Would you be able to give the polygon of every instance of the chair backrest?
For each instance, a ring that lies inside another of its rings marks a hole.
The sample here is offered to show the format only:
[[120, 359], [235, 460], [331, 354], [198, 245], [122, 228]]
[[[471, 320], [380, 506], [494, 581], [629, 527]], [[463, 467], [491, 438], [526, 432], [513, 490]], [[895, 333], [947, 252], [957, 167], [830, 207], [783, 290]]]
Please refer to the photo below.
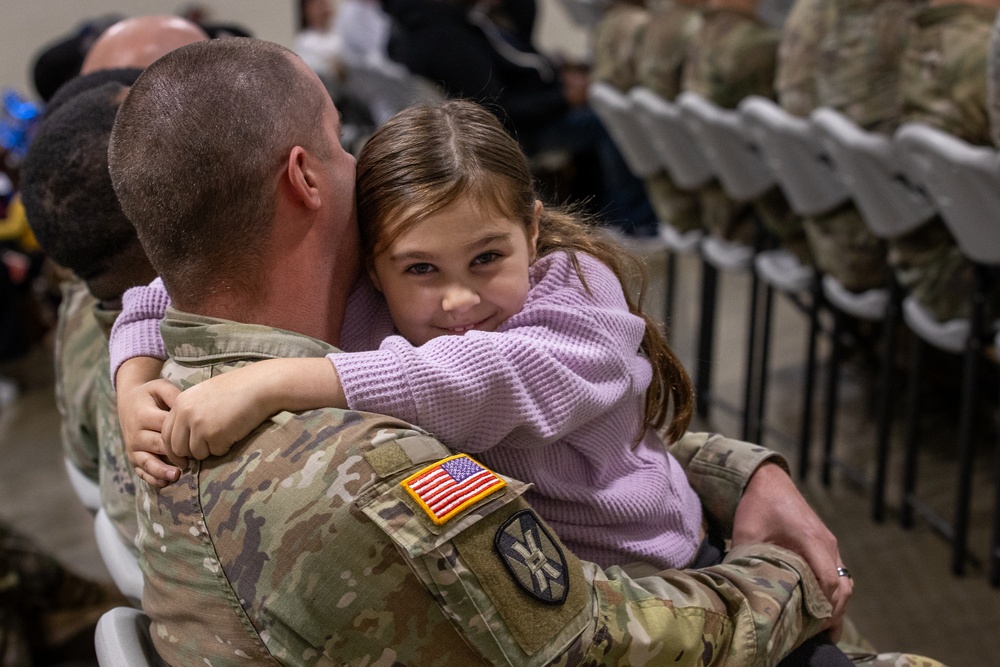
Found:
[[722, 108], [700, 95], [692, 92], [684, 92], [676, 100], [683, 119], [696, 139], [727, 195], [738, 201], [748, 201], [760, 196], [776, 184], [774, 175], [754, 144], [738, 112]]
[[98, 484], [84, 475], [67, 457], [64, 461], [68, 477], [71, 485], [84, 507], [92, 513], [96, 513], [101, 508], [100, 496], [100, 492]]
[[115, 584], [123, 595], [130, 599], [136, 606], [141, 606], [144, 584], [143, 574], [140, 568], [137, 555], [124, 541], [105, 511], [101, 508], [95, 517], [94, 530], [98, 548], [102, 558]]
[[441, 90], [428, 81], [410, 72], [406, 67], [381, 57], [360, 59], [345, 59], [345, 87], [348, 92], [366, 104], [376, 125], [380, 125], [400, 110], [415, 104], [426, 103], [434, 104], [442, 101], [446, 98]]
[[982, 264], [1000, 264], [1000, 158], [995, 148], [972, 145], [950, 134], [923, 124], [912, 123], [902, 126], [897, 132], [894, 140], [902, 159], [903, 167], [910, 178], [928, 192], [963, 254], [973, 261]]
[[149, 632], [150, 620], [141, 610], [125, 607], [118, 607], [105, 612], [98, 621], [95, 634], [95, 649], [100, 667], [158, 667], [165, 664], [156, 653]]
[[881, 238], [894, 238], [913, 230], [931, 219], [936, 212], [932, 204], [903, 177], [891, 138], [882, 134], [866, 131], [838, 111], [828, 108], [819, 108], [812, 113], [811, 121], [820, 141], [828, 152], [842, 180], [851, 193], [852, 198], [871, 232]]
[[588, 91], [588, 101], [615, 143], [633, 174], [641, 179], [653, 175], [662, 170], [659, 158], [642, 129], [637, 122], [632, 102], [628, 97], [607, 83], [597, 81], [590, 84]]
[[632, 102], [638, 122], [655, 151], [660, 163], [670, 176], [673, 183], [680, 188], [691, 190], [701, 187], [714, 177], [714, 172], [680, 115], [680, 111], [675, 104], [664, 99], [646, 87], [632, 88], [628, 95]]
[[561, 0], [560, 4], [572, 20], [580, 26], [588, 28], [594, 27], [600, 20], [603, 16], [608, 3], [607, 0]]
[[774, 174], [792, 209], [797, 214], [807, 216], [822, 214], [835, 208], [849, 199], [850, 194], [840, 179], [808, 120], [794, 117], [774, 102], [761, 96], [750, 96], [740, 103], [739, 110], [757, 145]]

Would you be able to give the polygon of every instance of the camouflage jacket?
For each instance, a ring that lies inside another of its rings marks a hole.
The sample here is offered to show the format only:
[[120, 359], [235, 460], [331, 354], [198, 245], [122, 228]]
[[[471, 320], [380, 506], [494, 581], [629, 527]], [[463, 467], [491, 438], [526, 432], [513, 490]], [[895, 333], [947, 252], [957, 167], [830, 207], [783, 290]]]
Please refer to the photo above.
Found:
[[695, 92], [725, 108], [735, 108], [746, 96], [757, 95], [769, 98], [775, 98], [774, 82], [779, 32], [766, 26], [755, 16], [730, 9], [710, 9], [705, 11], [703, 25], [689, 48], [683, 74], [683, 87], [685, 91]]
[[99, 455], [97, 412], [98, 395], [94, 388], [99, 374], [107, 372], [100, 361], [107, 356], [107, 344], [94, 317], [94, 311], [97, 301], [89, 292], [84, 281], [72, 280], [62, 284], [62, 299], [59, 310], [55, 341], [55, 388], [57, 405], [61, 421], [61, 432], [64, 454], [74, 466], [95, 483], [99, 481]]
[[[146, 577], [144, 600], [157, 650], [172, 665], [286, 664], [291, 665], [582, 665], [649, 664], [768, 665], [818, 629], [831, 610], [809, 569], [798, 556], [772, 545], [736, 548], [721, 565], [698, 571], [665, 571], [654, 577], [630, 578], [619, 568], [603, 570], [570, 554], [521, 497], [527, 486], [512, 479], [460, 504], [461, 512], [443, 521], [434, 520], [428, 498], [411, 490], [425, 474], [440, 472], [452, 454], [427, 433], [394, 419], [367, 413], [328, 409], [273, 416], [222, 457], [194, 463], [178, 482], [157, 493], [140, 482], [138, 502], [142, 564]], [[161, 330], [170, 356], [163, 375], [182, 388], [251, 362], [269, 357], [324, 356], [332, 347], [307, 337], [260, 326], [232, 323], [169, 310]], [[749, 475], [772, 454], [763, 448], [697, 433], [679, 441], [674, 451], [713, 517], [726, 530]]]
[[635, 56], [636, 48], [649, 21], [649, 13], [646, 9], [632, 5], [613, 5], [605, 14], [597, 27], [594, 48], [594, 63], [592, 75], [593, 80], [606, 82], [621, 91], [626, 92], [636, 84], [636, 63]]
[[778, 66], [777, 81], [778, 92], [782, 105], [792, 113], [805, 115], [818, 106], [832, 107], [842, 112], [863, 128], [874, 131], [892, 132], [899, 122], [902, 109], [902, 95], [900, 87], [900, 64], [912, 16], [927, 0], [798, 0], [783, 30]]
[[991, 33], [987, 61], [987, 107], [990, 119], [991, 135], [995, 146], [1000, 147], [1000, 14], [998, 14]]
[[928, 8], [917, 14], [909, 36], [909, 43], [904, 55], [902, 78], [904, 107], [903, 112], [905, 121], [926, 123], [974, 144], [990, 144], [991, 138], [986, 103], [986, 59], [991, 29], [997, 14], [996, 10], [976, 5], [955, 4]]
[[683, 67], [688, 49], [701, 28], [702, 22], [702, 13], [698, 10], [676, 4], [652, 14], [635, 55], [637, 83], [650, 89], [668, 101], [672, 101], [680, 93]]
[[124, 444], [117, 416], [116, 397], [110, 380], [108, 343], [111, 328], [120, 311], [103, 309], [82, 281], [72, 281], [63, 286], [63, 300], [60, 307], [55, 350], [57, 403], [60, 414], [64, 452], [68, 459], [87, 476], [99, 484], [102, 506], [126, 543], [132, 545], [136, 533], [134, 472], [125, 455]]

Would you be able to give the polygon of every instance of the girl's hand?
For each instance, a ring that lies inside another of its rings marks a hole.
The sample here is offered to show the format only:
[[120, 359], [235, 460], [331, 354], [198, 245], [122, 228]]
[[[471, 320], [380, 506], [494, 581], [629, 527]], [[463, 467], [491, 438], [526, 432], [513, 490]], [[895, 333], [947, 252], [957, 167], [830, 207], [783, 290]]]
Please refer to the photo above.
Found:
[[178, 479], [181, 472], [179, 467], [167, 464], [161, 457], [169, 455], [161, 439], [161, 431], [170, 406], [180, 390], [166, 380], [158, 379], [143, 384], [119, 395], [118, 404], [119, 419], [128, 457], [138, 476], [155, 488], [162, 488]]
[[172, 401], [172, 408], [162, 425], [163, 443], [172, 459], [194, 458], [200, 460], [226, 454], [234, 444], [245, 437], [267, 418], [283, 410], [296, 411], [326, 407], [347, 407], [337, 373], [331, 363], [325, 358], [263, 360], [208, 379], [184, 391]]
[[225, 455], [233, 445], [247, 435], [262, 422], [277, 411], [254, 383], [252, 374], [255, 364], [248, 367], [234, 370], [211, 378], [185, 390], [177, 397], [169, 414], [163, 422], [162, 443], [174, 458], [191, 458], [202, 460], [210, 456]]
[[158, 379], [163, 363], [158, 358], [136, 357], [123, 362], [117, 373], [117, 398], [118, 414], [127, 456], [139, 477], [155, 488], [161, 488], [179, 478], [181, 470], [164, 462], [161, 457], [167, 454], [159, 434], [168, 410], [179, 390], [167, 381]]

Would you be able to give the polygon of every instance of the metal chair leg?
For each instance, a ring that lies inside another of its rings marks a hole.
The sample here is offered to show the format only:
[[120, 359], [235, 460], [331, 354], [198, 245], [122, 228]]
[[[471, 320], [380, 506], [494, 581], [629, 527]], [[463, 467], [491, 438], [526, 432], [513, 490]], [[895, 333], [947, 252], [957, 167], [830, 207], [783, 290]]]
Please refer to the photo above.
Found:
[[832, 478], [833, 456], [833, 445], [838, 399], [839, 369], [840, 359], [842, 352], [842, 340], [845, 314], [833, 308], [834, 324], [831, 345], [831, 350], [828, 369], [826, 392], [826, 410], [824, 426], [824, 445], [821, 478], [824, 486], [830, 486]]
[[883, 335], [883, 355], [880, 379], [877, 412], [877, 434], [875, 478], [873, 488], [873, 504], [872, 515], [874, 521], [880, 523], [884, 521], [885, 511], [885, 490], [890, 442], [894, 364], [894, 346], [899, 317], [901, 289], [896, 281], [892, 280], [890, 295], [887, 306]]
[[911, 333], [911, 355], [908, 382], [904, 464], [903, 475], [903, 489], [901, 507], [901, 524], [906, 528], [913, 528], [914, 501], [918, 462], [917, 452], [919, 441], [920, 403], [920, 382], [922, 371], [925, 343], [915, 334]]
[[817, 341], [819, 332], [819, 313], [822, 301], [821, 275], [817, 272], [811, 289], [812, 298], [809, 310], [809, 328], [805, 374], [803, 407], [799, 449], [799, 462], [798, 475], [800, 481], [805, 481], [810, 465], [810, 457], [813, 405], [813, 396], [815, 384], [816, 354]]
[[769, 286], [765, 286], [764, 303], [761, 326], [762, 330], [761, 334], [759, 364], [759, 380], [756, 399], [756, 412], [754, 424], [753, 435], [751, 442], [762, 444], [764, 431], [764, 418], [766, 402], [766, 395], [770, 346], [771, 323], [773, 304], [774, 290]]
[[744, 387], [744, 394], [741, 437], [744, 441], [750, 441], [752, 416], [755, 412], [754, 407], [754, 393], [757, 351], [757, 332], [759, 301], [760, 283], [759, 276], [751, 263], [750, 302], [748, 316], [748, 330]]
[[969, 510], [972, 488], [972, 474], [975, 455], [975, 405], [977, 396], [979, 363], [982, 350], [981, 334], [984, 322], [986, 294], [989, 277], [984, 266], [976, 266], [976, 287], [973, 293], [969, 335], [963, 359], [963, 383], [960, 409], [958, 443], [958, 473], [952, 546], [952, 569], [955, 575], [964, 575], [967, 546]]
[[717, 269], [708, 262], [703, 262], [703, 272], [701, 294], [701, 308], [695, 385], [696, 389], [696, 411], [698, 416], [703, 419], [707, 419], [709, 414], [711, 385], [712, 353], [714, 334], [716, 295], [717, 291], [718, 273]]

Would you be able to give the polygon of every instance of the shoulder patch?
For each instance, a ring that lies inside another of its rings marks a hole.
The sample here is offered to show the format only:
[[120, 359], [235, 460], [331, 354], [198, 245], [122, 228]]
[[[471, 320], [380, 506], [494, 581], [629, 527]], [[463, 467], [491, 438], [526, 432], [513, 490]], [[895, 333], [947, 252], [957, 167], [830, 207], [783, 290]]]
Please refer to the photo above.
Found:
[[569, 581], [566, 560], [561, 548], [531, 510], [523, 510], [514, 514], [498, 528], [494, 538], [494, 548], [506, 568], [520, 588], [533, 598], [547, 604], [560, 605], [565, 602], [569, 591]]
[[506, 486], [506, 482], [497, 475], [474, 460], [466, 454], [458, 454], [439, 461], [404, 479], [400, 484], [425, 512], [437, 526], [443, 524], [463, 510]]

